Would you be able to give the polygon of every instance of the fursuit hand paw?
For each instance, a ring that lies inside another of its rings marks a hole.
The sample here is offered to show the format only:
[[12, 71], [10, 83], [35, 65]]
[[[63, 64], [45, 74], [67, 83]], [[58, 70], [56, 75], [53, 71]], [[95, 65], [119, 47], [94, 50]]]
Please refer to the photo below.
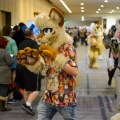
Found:
[[39, 51], [36, 49], [31, 49], [30, 47], [26, 47], [24, 50], [20, 50], [17, 55], [17, 59], [18, 63], [24, 65], [24, 66], [29, 65], [34, 65], [40, 58]]
[[39, 48], [39, 50], [42, 56], [45, 57], [52, 59], [50, 60], [55, 60], [56, 56], [58, 53], [59, 52], [52, 47], [48, 45], [42, 44]]

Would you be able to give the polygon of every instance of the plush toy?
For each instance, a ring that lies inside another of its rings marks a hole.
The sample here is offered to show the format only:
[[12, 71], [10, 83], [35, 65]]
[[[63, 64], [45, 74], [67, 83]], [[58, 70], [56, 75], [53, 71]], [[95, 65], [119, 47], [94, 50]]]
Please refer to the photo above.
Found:
[[99, 68], [98, 63], [98, 56], [101, 54], [102, 50], [101, 43], [99, 41], [99, 36], [95, 34], [90, 34], [88, 38], [88, 42], [90, 46], [88, 53], [89, 59], [89, 68], [96, 68], [94, 69]]
[[[28, 68], [31, 72], [44, 74], [46, 78], [46, 89], [45, 93], [42, 98], [43, 101], [47, 101], [47, 103], [53, 105], [58, 106], [66, 106], [71, 105], [75, 106], [76, 104], [76, 97], [75, 90], [76, 84], [75, 79], [76, 75], [74, 76], [70, 74], [63, 70], [64, 66], [68, 65], [69, 69], [76, 69], [71, 72], [75, 71], [78, 72], [76, 51], [73, 45], [73, 40], [65, 31], [64, 18], [62, 14], [58, 9], [54, 8], [52, 8], [49, 13], [50, 14], [42, 13], [38, 14], [40, 15], [36, 15], [35, 22], [36, 26], [40, 29], [40, 33], [37, 37], [37, 41], [41, 43], [41, 44], [38, 51], [29, 48], [25, 48], [24, 50], [18, 52], [18, 62]], [[65, 95], [69, 97], [71, 92], [74, 93], [72, 97], [74, 98], [70, 101], [69, 102], [69, 98], [65, 97]], [[67, 99], [67, 102], [64, 102], [64, 99]], [[59, 96], [56, 99], [55, 96]], [[71, 84], [68, 82], [71, 81]]]

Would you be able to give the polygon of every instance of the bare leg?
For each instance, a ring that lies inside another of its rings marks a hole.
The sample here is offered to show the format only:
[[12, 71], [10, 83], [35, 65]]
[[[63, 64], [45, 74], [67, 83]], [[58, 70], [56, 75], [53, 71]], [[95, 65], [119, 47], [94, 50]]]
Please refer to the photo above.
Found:
[[25, 103], [27, 101], [31, 92], [29, 91], [24, 90], [24, 97]]
[[30, 93], [28, 98], [27, 101], [28, 102], [32, 103], [37, 97], [39, 95], [39, 91], [34, 91]]

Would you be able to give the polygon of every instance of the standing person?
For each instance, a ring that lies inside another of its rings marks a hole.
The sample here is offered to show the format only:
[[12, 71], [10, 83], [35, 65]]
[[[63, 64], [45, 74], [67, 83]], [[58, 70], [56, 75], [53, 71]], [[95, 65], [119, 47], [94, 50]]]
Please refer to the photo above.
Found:
[[77, 47], [78, 39], [78, 28], [75, 26], [73, 30], [73, 44], [76, 48]]
[[11, 56], [10, 57], [10, 53], [6, 50], [7, 43], [8, 45], [8, 40], [6, 38], [2, 37], [0, 37], [0, 111], [7, 111], [11, 110], [11, 108], [7, 108], [6, 106], [6, 102], [8, 97], [8, 91], [9, 85], [11, 82], [11, 76], [10, 78], [11, 74], [11, 70], [10, 66], [11, 67], [13, 63], [13, 60]]
[[[10, 37], [12, 36], [10, 36], [12, 32], [12, 30], [11, 26], [7, 25], [3, 27], [2, 30], [2, 35], [6, 38], [8, 39], [8, 43], [6, 49], [7, 50], [9, 51], [14, 61], [14, 63], [11, 68], [12, 73], [11, 74], [13, 77], [14, 80], [15, 76], [15, 72], [17, 63], [16, 56], [18, 52], [18, 50], [15, 40]], [[15, 103], [18, 101], [13, 98], [13, 91], [10, 91], [8, 102], [9, 103]]]
[[20, 44], [25, 38], [24, 31], [22, 30], [25, 30], [27, 28], [25, 24], [21, 22], [20, 24], [19, 22], [18, 29], [14, 34], [12, 37], [16, 42], [17, 46], [18, 48]]
[[[24, 89], [24, 95], [25, 105], [24, 103], [21, 107], [30, 114], [33, 115], [35, 114], [32, 109], [31, 105], [38, 95], [41, 88], [41, 79], [39, 74], [35, 74], [31, 72], [25, 67], [19, 64], [18, 63], [16, 70], [16, 78], [15, 80], [18, 86]], [[35, 38], [33, 31], [31, 29], [27, 28], [24, 33], [26, 37], [26, 39], [20, 43], [19, 48], [19, 50], [23, 50], [24, 48], [28, 47], [36, 49], [38, 49], [39, 46], [38, 45], [36, 41], [34, 40]]]

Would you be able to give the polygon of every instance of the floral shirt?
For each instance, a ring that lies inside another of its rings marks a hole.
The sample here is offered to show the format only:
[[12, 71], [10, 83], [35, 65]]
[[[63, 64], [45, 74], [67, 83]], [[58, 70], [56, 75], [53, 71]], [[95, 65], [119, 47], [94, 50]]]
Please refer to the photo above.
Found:
[[[61, 72], [55, 71], [55, 69], [50, 66], [50, 62], [51, 62], [50, 60], [46, 58], [45, 60], [47, 69], [47, 73], [46, 80], [47, 80], [45, 93], [44, 94], [42, 98], [42, 100], [46, 102], [48, 104], [50, 104], [54, 106], [75, 106], [77, 105], [75, 89], [76, 85], [76, 82], [75, 77], [69, 74], [67, 74], [63, 69]], [[69, 64], [74, 67], [77, 67], [76, 52], [76, 50], [75, 50], [73, 45], [68, 43], [63, 44], [58, 50], [61, 53], [65, 55], [65, 57], [69, 58], [68, 63]]]

